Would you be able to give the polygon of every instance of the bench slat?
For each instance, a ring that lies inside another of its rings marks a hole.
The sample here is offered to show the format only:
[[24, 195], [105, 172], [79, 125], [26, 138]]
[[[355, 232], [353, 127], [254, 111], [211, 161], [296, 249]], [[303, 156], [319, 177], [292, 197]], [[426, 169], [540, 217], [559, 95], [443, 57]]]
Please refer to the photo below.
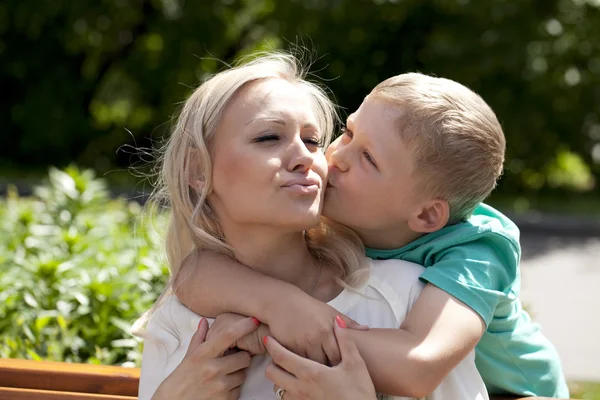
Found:
[[102, 394], [94, 394], [70, 392], [64, 392], [50, 391], [31, 389], [24, 389], [0, 387], [0, 400], [51, 400], [134, 400], [137, 398], [135, 397], [110, 395]]
[[137, 397], [139, 377], [139, 369], [86, 364], [81, 364], [13, 359], [0, 359], [0, 387], [46, 390], [62, 392], [96, 393], [101, 394]]
[[[49, 400], [133, 400], [137, 399], [140, 370], [136, 368], [125, 368], [114, 366], [109, 366], [14, 359], [0, 359], [0, 400], [16, 399]], [[548, 398], [536, 398], [530, 397], [524, 398], [497, 396], [490, 400], [552, 400]]]

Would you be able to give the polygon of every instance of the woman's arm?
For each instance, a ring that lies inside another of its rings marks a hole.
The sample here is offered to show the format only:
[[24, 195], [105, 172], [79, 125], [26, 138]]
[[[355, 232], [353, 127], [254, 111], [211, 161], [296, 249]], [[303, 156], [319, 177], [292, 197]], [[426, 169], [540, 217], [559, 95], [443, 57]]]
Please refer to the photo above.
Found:
[[[182, 268], [181, 279], [176, 282], [176, 292], [181, 301], [192, 310], [203, 315], [215, 315], [226, 312], [255, 316], [268, 325], [273, 335], [286, 347], [298, 354], [322, 362], [321, 348], [325, 348], [328, 358], [334, 366], [341, 358], [331, 323], [337, 314], [336, 310], [311, 297], [293, 285], [265, 276], [222, 255], [205, 253], [200, 263], [196, 255], [189, 258]], [[432, 284], [428, 283], [400, 328], [364, 331], [349, 330], [365, 360], [378, 391], [394, 395], [419, 397], [429, 394], [444, 378], [475, 346], [485, 330], [485, 324], [476, 312], [452, 296]]]
[[[270, 327], [272, 334], [288, 348], [296, 353], [323, 363], [337, 364], [341, 360], [331, 321], [340, 313], [332, 307], [310, 296], [295, 286], [260, 273], [247, 267], [224, 255], [206, 252], [195, 252], [186, 259], [174, 284], [175, 292], [180, 301], [197, 314], [213, 317], [227, 312], [256, 317]], [[351, 329], [367, 329], [341, 314], [341, 316]]]

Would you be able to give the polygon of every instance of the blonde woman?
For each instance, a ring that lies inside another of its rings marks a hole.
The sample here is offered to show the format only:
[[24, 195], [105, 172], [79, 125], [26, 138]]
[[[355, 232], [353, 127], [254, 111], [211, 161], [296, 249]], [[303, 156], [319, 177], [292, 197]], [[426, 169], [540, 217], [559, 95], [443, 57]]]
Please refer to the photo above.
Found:
[[[365, 258], [360, 241], [350, 231], [330, 224], [320, 217], [327, 176], [327, 163], [321, 148], [329, 143], [334, 123], [334, 108], [322, 90], [302, 79], [302, 73], [291, 56], [271, 55], [220, 73], [201, 85], [186, 102], [165, 153], [162, 169], [163, 184], [172, 212], [166, 243], [173, 283], [184, 259], [195, 250], [208, 250], [227, 254], [241, 263], [265, 275], [290, 283], [359, 322], [374, 328], [398, 328], [424, 286], [418, 279], [423, 269], [415, 264], [394, 260], [376, 262]], [[203, 348], [196, 359], [211, 366], [196, 382], [206, 382], [207, 398], [273, 399], [295, 400], [294, 396], [283, 391], [273, 392], [273, 384], [264, 376], [283, 373], [265, 354], [251, 358], [244, 351], [226, 355], [226, 349], [252, 329], [253, 319], [240, 319], [203, 340], [208, 323], [180, 303], [169, 286], [148, 317], [139, 396], [141, 400], [157, 395], [165, 396], [165, 386], [176, 387], [186, 372], [177, 365], [191, 364], [189, 347]], [[446, 378], [431, 395], [430, 399], [487, 399], [487, 394], [471, 353]], [[340, 388], [348, 393], [329, 392], [325, 398], [351, 398], [358, 394], [355, 386]], [[267, 343], [277, 360], [282, 351]], [[172, 373], [168, 381], [157, 391], [158, 386]], [[305, 392], [301, 398], [313, 395]]]

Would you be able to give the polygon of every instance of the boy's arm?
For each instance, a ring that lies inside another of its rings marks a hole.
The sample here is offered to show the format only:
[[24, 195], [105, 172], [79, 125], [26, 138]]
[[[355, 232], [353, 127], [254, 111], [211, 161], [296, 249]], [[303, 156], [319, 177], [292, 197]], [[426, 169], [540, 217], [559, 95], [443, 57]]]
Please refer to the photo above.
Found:
[[[197, 314], [209, 317], [215, 317], [226, 312], [255, 317], [269, 326], [273, 336], [291, 350], [300, 355], [322, 363], [338, 364], [341, 358], [331, 322], [340, 313], [332, 307], [313, 298], [295, 286], [270, 277], [249, 268], [224, 255], [207, 251], [201, 252], [196, 251], [185, 260], [174, 283], [174, 290], [180, 301]], [[350, 328], [359, 329], [365, 328], [345, 316], [341, 315]]]
[[[195, 253], [186, 260], [175, 284], [175, 291], [181, 302], [198, 314], [210, 317], [226, 312], [231, 312], [255, 317], [269, 326], [274, 337], [291, 350], [298, 354], [325, 363], [323, 349], [332, 364], [339, 362], [339, 350], [335, 341], [332, 322], [338, 313], [335, 309], [309, 296], [297, 287], [269, 277], [242, 265], [220, 254], [204, 252], [200, 254]], [[432, 284], [427, 284], [399, 329], [375, 329], [368, 331], [351, 331], [379, 392], [401, 396], [422, 397], [432, 392], [451, 370], [474, 348], [485, 330], [485, 325], [479, 315], [470, 308]]]
[[474, 348], [486, 329], [483, 319], [469, 307], [444, 291], [431, 284], [427, 284], [399, 329], [371, 329], [367, 331], [349, 331], [350, 335], [354, 339], [365, 362], [378, 392], [394, 395], [420, 398], [429, 395], [442, 381]]

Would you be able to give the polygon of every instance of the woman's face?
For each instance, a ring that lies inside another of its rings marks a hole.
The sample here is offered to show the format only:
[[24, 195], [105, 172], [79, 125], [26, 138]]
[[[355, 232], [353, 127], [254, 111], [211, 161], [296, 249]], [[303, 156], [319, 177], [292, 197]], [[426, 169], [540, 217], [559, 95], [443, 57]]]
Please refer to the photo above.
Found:
[[317, 224], [320, 216], [324, 191], [326, 184], [327, 163], [320, 146], [323, 133], [319, 128], [310, 97], [291, 83], [280, 79], [267, 79], [252, 83], [239, 91], [225, 110], [215, 136], [213, 166], [213, 190], [207, 199], [227, 233], [227, 227], [256, 226], [294, 231], [302, 231]]

